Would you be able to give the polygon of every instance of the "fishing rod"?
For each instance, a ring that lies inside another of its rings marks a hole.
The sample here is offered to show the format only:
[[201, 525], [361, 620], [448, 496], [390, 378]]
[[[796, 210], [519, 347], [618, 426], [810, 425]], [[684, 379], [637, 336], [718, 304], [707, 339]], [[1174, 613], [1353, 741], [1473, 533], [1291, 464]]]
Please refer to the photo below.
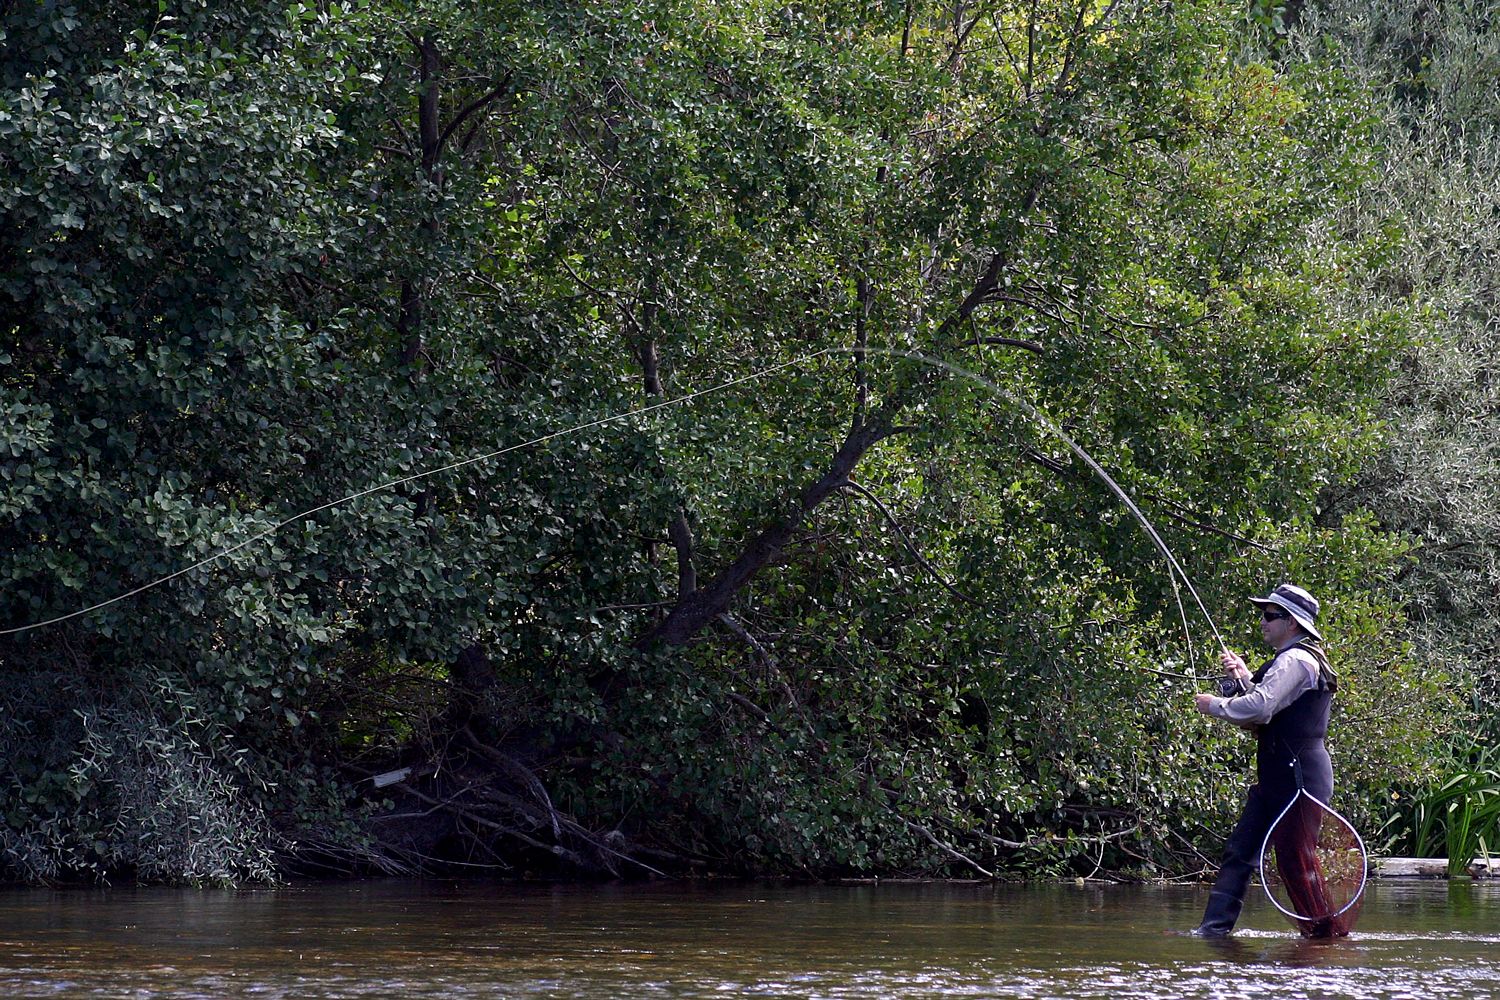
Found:
[[950, 372], [982, 385], [1018, 407], [1048, 431], [1063, 442], [1109, 487], [1141, 525], [1168, 564], [1169, 575], [1182, 615], [1185, 632], [1187, 628], [1186, 614], [1177, 590], [1177, 579], [1186, 587], [1211, 630], [1222, 651], [1230, 652], [1216, 624], [1186, 572], [1153, 525], [1130, 496], [1085, 449], [1030, 402], [988, 378], [960, 365], [913, 350], [895, 350], [867, 347], [829, 348], [831, 352], [897, 357], [915, 361]]

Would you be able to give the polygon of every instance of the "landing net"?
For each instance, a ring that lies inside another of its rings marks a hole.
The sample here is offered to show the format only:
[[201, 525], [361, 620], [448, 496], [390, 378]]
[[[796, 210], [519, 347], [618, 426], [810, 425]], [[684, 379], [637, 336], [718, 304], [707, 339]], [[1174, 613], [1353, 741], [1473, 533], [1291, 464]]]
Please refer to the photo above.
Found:
[[1340, 937], [1348, 934], [1357, 919], [1367, 876], [1367, 856], [1362, 839], [1346, 819], [1301, 787], [1270, 828], [1260, 850], [1260, 878], [1273, 904], [1286, 916], [1304, 937]]

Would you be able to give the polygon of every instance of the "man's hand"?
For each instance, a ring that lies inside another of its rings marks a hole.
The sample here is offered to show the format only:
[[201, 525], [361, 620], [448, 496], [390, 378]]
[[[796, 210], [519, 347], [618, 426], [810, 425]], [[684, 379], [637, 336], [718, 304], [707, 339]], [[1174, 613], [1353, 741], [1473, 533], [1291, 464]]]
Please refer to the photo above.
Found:
[[1215, 698], [1212, 694], [1200, 693], [1195, 696], [1195, 708], [1201, 713], [1206, 715], [1210, 714], [1210, 707]]
[[1248, 685], [1251, 679], [1251, 675], [1243, 659], [1236, 654], [1226, 650], [1221, 653], [1220, 661], [1226, 677], [1236, 681], [1243, 685]]

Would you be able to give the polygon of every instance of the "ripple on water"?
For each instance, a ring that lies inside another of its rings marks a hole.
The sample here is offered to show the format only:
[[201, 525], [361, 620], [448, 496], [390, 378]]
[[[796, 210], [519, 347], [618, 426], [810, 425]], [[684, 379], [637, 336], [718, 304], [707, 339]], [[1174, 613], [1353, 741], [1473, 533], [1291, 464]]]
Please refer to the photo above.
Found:
[[903, 976], [876, 969], [852, 977], [811, 975], [757, 982], [677, 983], [670, 993], [675, 996], [726, 994], [753, 996], [853, 998], [901, 997], [906, 998], [1000, 997], [1028, 1000], [1161, 1000], [1172, 998], [1215, 1000], [1261, 1000], [1265, 998], [1370, 998], [1374, 1000], [1487, 1000], [1500, 992], [1500, 969], [1458, 967], [1394, 974], [1388, 969], [1293, 969], [1269, 966], [1248, 970], [1243, 967], [1202, 966], [1186, 968], [1141, 965], [1137, 967], [1077, 968], [1047, 973], [1034, 970], [995, 976], [960, 976], [942, 968]]
[[1371, 900], [1362, 933], [1344, 942], [1303, 942], [1248, 910], [1250, 928], [1222, 943], [1168, 936], [1162, 930], [1189, 922], [1201, 907], [1201, 890], [1156, 887], [1091, 888], [959, 886], [769, 887], [747, 907], [743, 887], [444, 888], [398, 883], [246, 895], [152, 891], [100, 896], [0, 896], [0, 967], [0, 998], [148, 997], [152, 1000], [363, 1000], [367, 998], [565, 997], [592, 1000], [662, 997], [934, 998], [1005, 997], [1019, 1000], [1341, 998], [1448, 1000], [1500, 997], [1500, 893], [1418, 887]]

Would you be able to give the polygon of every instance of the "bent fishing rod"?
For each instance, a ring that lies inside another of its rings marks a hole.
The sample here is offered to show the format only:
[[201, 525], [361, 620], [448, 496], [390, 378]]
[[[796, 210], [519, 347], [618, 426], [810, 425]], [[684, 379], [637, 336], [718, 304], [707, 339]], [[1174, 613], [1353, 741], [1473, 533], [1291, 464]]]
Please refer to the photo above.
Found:
[[1033, 404], [988, 378], [960, 365], [916, 351], [863, 347], [841, 348], [830, 348], [829, 352], [868, 355], [882, 355], [913, 360], [975, 382], [1015, 405], [1062, 442], [1102, 480], [1136, 519], [1167, 562], [1174, 592], [1179, 578], [1187, 589], [1211, 630], [1222, 651], [1230, 652], [1217, 626], [1185, 570], [1152, 524], [1129, 495], [1099, 463], [1068, 434], [1047, 417]]

